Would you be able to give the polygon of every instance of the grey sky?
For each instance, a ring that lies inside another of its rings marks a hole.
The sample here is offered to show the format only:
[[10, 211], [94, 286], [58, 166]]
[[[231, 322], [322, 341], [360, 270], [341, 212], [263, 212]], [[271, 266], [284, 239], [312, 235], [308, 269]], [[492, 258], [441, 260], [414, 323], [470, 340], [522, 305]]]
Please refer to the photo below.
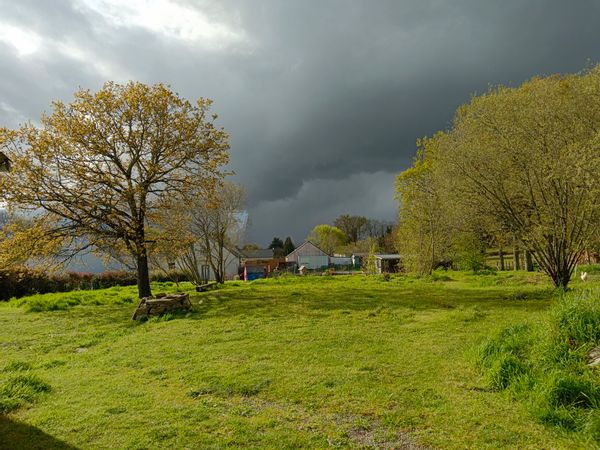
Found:
[[533, 0], [291, 1], [228, 0], [224, 1], [130, 0], [37, 0], [0, 0], [0, 124], [11, 127], [26, 119], [36, 120], [53, 99], [69, 100], [77, 86], [98, 89], [105, 80], [165, 82], [186, 98], [208, 97], [214, 99], [214, 110], [231, 136], [231, 165], [248, 192], [251, 225], [247, 239], [266, 245], [274, 235], [302, 240], [314, 224], [329, 222], [343, 212], [393, 220], [396, 215], [393, 187], [394, 176], [410, 163], [417, 138], [448, 126], [456, 107], [491, 84], [517, 84], [533, 75], [580, 70], [600, 58], [600, 2], [592, 0], [554, 1]]

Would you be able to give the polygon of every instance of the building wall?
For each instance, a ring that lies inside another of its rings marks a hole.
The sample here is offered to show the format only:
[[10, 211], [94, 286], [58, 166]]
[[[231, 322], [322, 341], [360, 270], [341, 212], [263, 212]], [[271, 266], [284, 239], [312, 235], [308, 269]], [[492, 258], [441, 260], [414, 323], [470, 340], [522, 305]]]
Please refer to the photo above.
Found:
[[[225, 275], [226, 279], [233, 279], [238, 273], [240, 263], [239, 259], [236, 255], [229, 251], [225, 247], [224, 252]], [[202, 257], [202, 251], [200, 247], [196, 247], [197, 252], [198, 256], [198, 266], [208, 265], [206, 259]], [[209, 267], [209, 280], [215, 280], [215, 276], [213, 270]]]
[[299, 258], [308, 257], [326, 257], [328, 262], [329, 256], [310, 242], [306, 242], [300, 246], [295, 250], [286, 256], [286, 261], [290, 262], [294, 262], [299, 263]]
[[329, 257], [326, 255], [308, 255], [306, 256], [298, 256], [297, 262], [298, 266], [304, 266], [309, 269], [316, 269], [327, 268], [329, 264]]
[[353, 265], [353, 259], [350, 257], [331, 257], [329, 263], [335, 265], [339, 265], [348, 266]]

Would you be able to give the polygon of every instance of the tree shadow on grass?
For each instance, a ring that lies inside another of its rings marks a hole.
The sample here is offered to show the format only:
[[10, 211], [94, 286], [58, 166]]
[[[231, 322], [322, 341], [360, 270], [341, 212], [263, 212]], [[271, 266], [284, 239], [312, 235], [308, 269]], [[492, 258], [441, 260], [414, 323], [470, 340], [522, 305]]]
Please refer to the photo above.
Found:
[[22, 422], [19, 422], [0, 414], [0, 450], [38, 450], [77, 450], [77, 448], [68, 444], [45, 433], [37, 428]]

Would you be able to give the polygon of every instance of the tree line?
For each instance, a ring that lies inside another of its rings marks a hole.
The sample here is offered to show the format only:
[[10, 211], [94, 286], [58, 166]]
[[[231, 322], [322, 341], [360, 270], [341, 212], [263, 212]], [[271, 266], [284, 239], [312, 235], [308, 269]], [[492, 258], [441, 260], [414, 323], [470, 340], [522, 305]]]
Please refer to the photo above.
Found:
[[517, 87], [495, 87], [458, 108], [450, 128], [418, 141], [418, 150], [412, 166], [397, 177], [397, 198], [399, 202], [398, 246], [408, 269], [421, 273], [429, 273], [443, 260], [458, 260], [469, 265], [482, 264], [486, 249], [511, 247], [526, 254], [526, 264], [536, 263], [552, 280], [555, 286], [564, 288], [568, 285], [576, 265], [586, 250], [597, 249], [599, 245], [600, 205], [600, 153], [600, 65], [577, 74], [536, 77]]

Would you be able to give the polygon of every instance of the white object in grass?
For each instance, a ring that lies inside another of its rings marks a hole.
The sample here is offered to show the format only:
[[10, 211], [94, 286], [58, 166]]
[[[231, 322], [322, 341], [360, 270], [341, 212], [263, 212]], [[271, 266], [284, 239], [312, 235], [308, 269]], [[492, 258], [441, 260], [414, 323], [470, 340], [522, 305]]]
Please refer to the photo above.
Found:
[[587, 272], [582, 272], [580, 276], [580, 277], [583, 282], [587, 281], [588, 276]]

